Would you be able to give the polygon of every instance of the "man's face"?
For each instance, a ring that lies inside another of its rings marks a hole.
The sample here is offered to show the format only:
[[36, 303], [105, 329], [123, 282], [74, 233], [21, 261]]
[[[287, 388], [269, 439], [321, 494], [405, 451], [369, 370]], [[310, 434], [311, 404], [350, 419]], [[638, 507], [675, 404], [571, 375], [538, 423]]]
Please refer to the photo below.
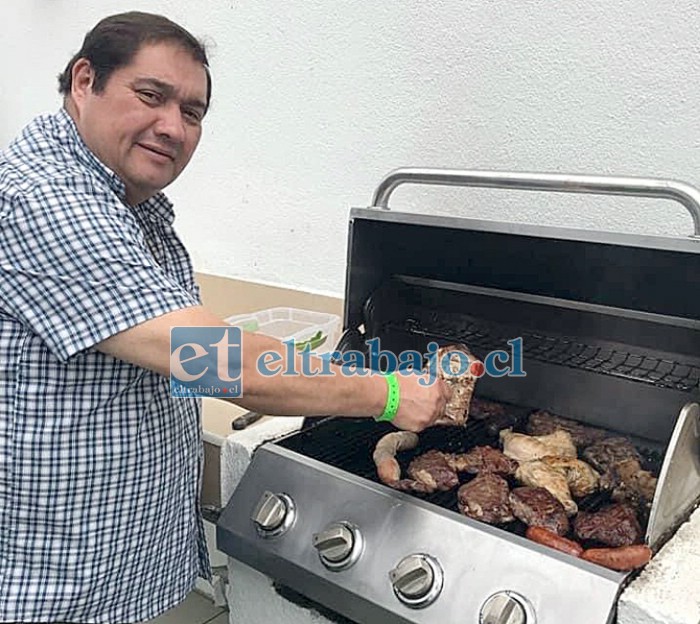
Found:
[[189, 161], [201, 137], [201, 122], [206, 109], [207, 79], [204, 67], [180, 46], [168, 42], [142, 46], [129, 65], [113, 71], [101, 93], [92, 92], [93, 71], [88, 61], [81, 59], [74, 66], [71, 99], [75, 109], [74, 117], [81, 136], [87, 145], [103, 163], [116, 173], [125, 184], [128, 203], [135, 205], [152, 196], [176, 179]]

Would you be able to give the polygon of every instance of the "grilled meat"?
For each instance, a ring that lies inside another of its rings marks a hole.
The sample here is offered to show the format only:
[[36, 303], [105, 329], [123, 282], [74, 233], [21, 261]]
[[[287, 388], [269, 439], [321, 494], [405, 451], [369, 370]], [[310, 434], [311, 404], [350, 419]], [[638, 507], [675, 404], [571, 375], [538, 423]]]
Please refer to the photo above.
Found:
[[407, 470], [410, 479], [400, 480], [395, 486], [399, 489], [405, 489], [422, 492], [446, 491], [458, 485], [459, 482], [456, 471], [452, 468], [447, 460], [446, 454], [436, 450], [431, 450], [411, 460]]
[[558, 430], [551, 434], [543, 436], [529, 436], [524, 434], [514, 433], [509, 428], [500, 432], [500, 438], [503, 444], [504, 452], [507, 456], [520, 462], [525, 462], [539, 459], [546, 456], [555, 456], [577, 458], [576, 448], [572, 442], [570, 434], [562, 430]]
[[485, 399], [473, 396], [469, 410], [469, 416], [477, 420], [481, 420], [497, 416], [502, 416], [507, 413], [507, 409], [505, 405]]
[[447, 459], [451, 466], [458, 472], [464, 472], [472, 474], [484, 472], [489, 472], [503, 476], [514, 475], [518, 465], [516, 461], [504, 455], [500, 450], [487, 446], [476, 446], [466, 453], [450, 455]]
[[486, 472], [478, 475], [472, 480], [459, 488], [458, 493], [458, 506], [461, 513], [468, 517], [491, 524], [497, 524], [509, 522], [514, 520], [509, 503], [509, 489], [507, 483], [502, 477]]
[[536, 526], [530, 526], [526, 531], [526, 537], [535, 542], [560, 551], [575, 557], [580, 557], [583, 552], [582, 546], [576, 542], [565, 538], [545, 528]]
[[627, 459], [613, 465], [601, 478], [601, 489], [612, 490], [612, 499], [617, 502], [624, 502], [628, 503], [642, 513], [646, 513], [652, 504], [657, 484], [657, 480], [649, 471], [643, 470], [639, 462], [635, 459]]
[[645, 545], [634, 545], [616, 548], [597, 548], [585, 550], [581, 555], [583, 559], [614, 570], [623, 571], [630, 571], [644, 566], [650, 561], [652, 554], [651, 549]]
[[640, 542], [642, 535], [642, 531], [634, 510], [627, 505], [618, 503], [608, 506], [597, 512], [592, 513], [580, 512], [574, 520], [573, 525], [575, 536], [582, 540], [594, 540], [613, 547], [628, 546]]
[[452, 395], [446, 406], [444, 417], [439, 420], [437, 424], [456, 425], [461, 426], [465, 424], [469, 413], [469, 408], [477, 378], [471, 371], [471, 365], [479, 360], [462, 344], [440, 347], [435, 354], [436, 362], [430, 364], [431, 369], [437, 371], [437, 375], [445, 381], [452, 391]]
[[595, 492], [598, 488], [600, 478], [597, 472], [590, 466], [582, 460], [552, 456], [542, 458], [541, 462], [562, 473], [565, 477], [570, 490], [574, 498], [581, 498]]
[[545, 528], [559, 535], [565, 535], [569, 529], [569, 522], [564, 507], [549, 491], [541, 487], [518, 487], [511, 491], [509, 499], [512, 511], [514, 516], [529, 526]]
[[583, 451], [583, 458], [599, 472], [604, 473], [615, 465], [629, 459], [642, 460], [638, 452], [628, 439], [621, 437], [611, 437], [599, 441], [590, 446]]
[[597, 428], [583, 425], [575, 421], [555, 415], [543, 410], [539, 410], [532, 413], [529, 417], [527, 427], [528, 434], [536, 436], [540, 436], [553, 433], [558, 430], [562, 430], [568, 432], [571, 436], [573, 443], [579, 448], [584, 448], [601, 440], [607, 435], [604, 430]]
[[496, 436], [503, 429], [514, 427], [518, 421], [518, 416], [506, 405], [483, 399], [477, 397], [473, 397], [469, 410], [470, 417], [479, 420], [483, 420], [487, 431], [489, 435]]
[[515, 414], [509, 413], [491, 416], [484, 420], [484, 425], [488, 435], [496, 438], [501, 430], [507, 429], [515, 427], [518, 421], [518, 417]]
[[559, 470], [553, 468], [540, 460], [525, 462], [520, 463], [515, 475], [517, 480], [527, 486], [544, 488], [552, 494], [562, 505], [568, 516], [571, 516], [577, 513], [578, 508], [572, 497], [566, 478]]

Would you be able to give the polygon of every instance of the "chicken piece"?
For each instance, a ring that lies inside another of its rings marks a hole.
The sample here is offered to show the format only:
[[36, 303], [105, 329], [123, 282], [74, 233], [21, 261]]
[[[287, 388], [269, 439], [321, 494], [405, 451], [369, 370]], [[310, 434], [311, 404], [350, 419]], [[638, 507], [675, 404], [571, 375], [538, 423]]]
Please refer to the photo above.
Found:
[[577, 513], [578, 509], [577, 505], [573, 499], [565, 476], [558, 470], [551, 467], [539, 459], [520, 463], [515, 475], [516, 479], [525, 485], [533, 487], [542, 487], [551, 493], [563, 506], [568, 516], [572, 516]]
[[419, 439], [415, 433], [403, 431], [389, 433], [382, 437], [378, 442], [373, 453], [373, 460], [377, 469], [378, 479], [385, 484], [394, 487], [399, 480], [401, 475], [401, 470], [396, 458], [396, 454], [400, 451], [413, 449], [417, 446]]
[[436, 424], [461, 426], [466, 423], [469, 412], [469, 408], [477, 378], [472, 371], [472, 365], [479, 360], [462, 344], [443, 346], [438, 349], [434, 357], [435, 361], [430, 364], [430, 369], [436, 372], [438, 377], [444, 380], [452, 391], [452, 395], [446, 406], [444, 417], [438, 420]]
[[471, 474], [475, 474], [484, 472], [488, 472], [505, 476], [514, 475], [518, 465], [516, 461], [504, 455], [500, 450], [487, 446], [476, 446], [466, 453], [447, 455], [447, 462], [458, 472], [465, 472]]
[[446, 491], [458, 485], [459, 481], [456, 472], [447, 460], [446, 454], [436, 450], [431, 450], [411, 460], [407, 470], [410, 479], [399, 480], [395, 485], [397, 489], [431, 493], [437, 491]]
[[628, 546], [640, 542], [642, 535], [642, 530], [635, 513], [631, 507], [623, 504], [612, 504], [595, 513], [580, 512], [574, 520], [574, 532], [577, 538], [584, 540], [594, 540], [613, 547]]
[[458, 493], [458, 509], [465, 516], [491, 524], [499, 524], [509, 522], [514, 520], [509, 501], [509, 489], [507, 483], [502, 477], [486, 472], [478, 475], [472, 480], [459, 488]]
[[551, 434], [543, 436], [530, 436], [514, 432], [510, 429], [500, 431], [499, 435], [503, 444], [504, 454], [519, 462], [526, 462], [539, 459], [546, 456], [553, 456], [573, 458], [577, 457], [576, 448], [571, 439], [570, 434], [562, 430], [558, 430]]
[[541, 461], [550, 467], [562, 473], [565, 477], [570, 490], [574, 498], [581, 498], [597, 491], [599, 484], [600, 476], [592, 467], [582, 460], [552, 456], [543, 457]]
[[583, 452], [583, 458], [599, 472], [604, 473], [618, 463], [631, 459], [641, 461], [641, 456], [629, 440], [623, 437], [610, 437], [597, 442], [587, 448]]
[[575, 421], [555, 415], [543, 410], [539, 410], [532, 413], [529, 417], [527, 427], [528, 434], [536, 436], [540, 436], [553, 433], [558, 430], [562, 430], [568, 432], [571, 436], [573, 443], [579, 448], [584, 448], [601, 440], [607, 436], [606, 432], [602, 429], [583, 425]]
[[509, 499], [513, 515], [527, 525], [545, 528], [561, 536], [565, 535], [569, 529], [569, 522], [563, 505], [544, 487], [517, 487], [511, 491]]
[[650, 472], [643, 470], [639, 462], [635, 459], [628, 459], [612, 465], [601, 478], [601, 489], [612, 490], [612, 499], [617, 502], [628, 503], [640, 511], [646, 513], [651, 507], [654, 497], [657, 484], [657, 479]]

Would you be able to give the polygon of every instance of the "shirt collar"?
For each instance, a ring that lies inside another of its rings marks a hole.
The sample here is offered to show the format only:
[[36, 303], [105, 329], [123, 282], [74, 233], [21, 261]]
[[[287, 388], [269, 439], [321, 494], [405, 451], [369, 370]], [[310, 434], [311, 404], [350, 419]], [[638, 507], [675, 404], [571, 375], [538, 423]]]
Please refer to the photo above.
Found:
[[126, 200], [126, 190], [123, 181], [92, 152], [84, 142], [78, 131], [74, 121], [63, 106], [58, 112], [55, 117], [58, 123], [59, 135], [72, 150], [78, 159], [101, 178], [106, 181], [109, 187], [126, 206], [151, 220], [162, 221], [172, 224], [175, 218], [172, 202], [161, 192], [134, 206], [129, 206]]

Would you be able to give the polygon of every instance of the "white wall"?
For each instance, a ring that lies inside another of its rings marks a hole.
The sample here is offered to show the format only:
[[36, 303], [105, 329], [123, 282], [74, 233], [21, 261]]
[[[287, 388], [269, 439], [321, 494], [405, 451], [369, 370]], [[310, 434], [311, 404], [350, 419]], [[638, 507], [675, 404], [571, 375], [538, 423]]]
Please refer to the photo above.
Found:
[[[213, 43], [214, 102], [198, 154], [170, 193], [177, 203], [179, 223], [198, 270], [337, 294], [343, 291], [348, 208], [367, 204], [376, 185], [389, 169], [410, 165], [642, 175], [678, 178], [699, 186], [700, 122], [696, 103], [700, 73], [700, 5], [694, 0], [545, 1], [371, 0], [337, 1], [157, 0], [26, 0], [3, 3], [0, 142], [3, 147], [33, 115], [59, 106], [54, 79], [93, 23], [106, 14], [134, 8], [162, 12]], [[676, 235], [690, 234], [692, 223], [682, 207], [670, 202], [491, 191], [401, 188], [393, 197], [393, 208], [456, 215]]]

